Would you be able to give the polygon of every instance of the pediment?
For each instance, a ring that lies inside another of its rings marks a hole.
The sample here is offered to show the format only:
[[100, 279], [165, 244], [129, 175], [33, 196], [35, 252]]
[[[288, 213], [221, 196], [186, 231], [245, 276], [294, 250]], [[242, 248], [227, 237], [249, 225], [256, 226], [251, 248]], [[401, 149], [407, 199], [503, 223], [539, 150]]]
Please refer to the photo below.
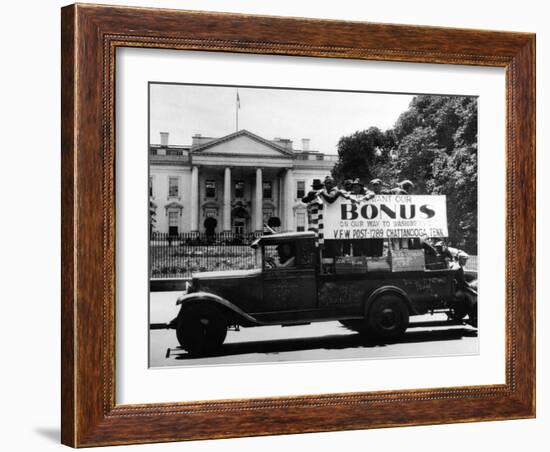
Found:
[[281, 157], [291, 155], [292, 152], [247, 131], [242, 131], [217, 139], [195, 148], [192, 152], [196, 154], [206, 155], [210, 154], [217, 155], [226, 155], [237, 156], [241, 155], [246, 156]]

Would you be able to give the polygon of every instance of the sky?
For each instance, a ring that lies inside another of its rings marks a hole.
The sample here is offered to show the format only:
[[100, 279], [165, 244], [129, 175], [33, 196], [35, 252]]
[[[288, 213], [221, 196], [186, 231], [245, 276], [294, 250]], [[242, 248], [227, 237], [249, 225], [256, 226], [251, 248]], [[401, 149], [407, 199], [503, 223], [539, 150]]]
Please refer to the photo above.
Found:
[[310, 149], [330, 154], [336, 154], [338, 140], [342, 137], [375, 125], [383, 130], [393, 127], [399, 115], [406, 110], [414, 95], [398, 94], [265, 88], [163, 84], [150, 84], [150, 139], [152, 144], [160, 144], [160, 132], [169, 132], [169, 145], [189, 145], [194, 134], [213, 137], [220, 137], [236, 131], [237, 89], [239, 94], [238, 125], [239, 130], [244, 129], [270, 140], [276, 137], [293, 139], [295, 149], [302, 149], [302, 138], [310, 138]]

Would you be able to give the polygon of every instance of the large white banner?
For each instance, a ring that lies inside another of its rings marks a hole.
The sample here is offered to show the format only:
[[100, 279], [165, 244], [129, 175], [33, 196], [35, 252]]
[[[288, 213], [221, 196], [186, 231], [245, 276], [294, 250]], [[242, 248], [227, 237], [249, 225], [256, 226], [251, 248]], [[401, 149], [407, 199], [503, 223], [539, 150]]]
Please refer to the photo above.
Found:
[[448, 236], [447, 222], [446, 199], [445, 195], [378, 195], [368, 201], [356, 203], [341, 197], [332, 204], [325, 204], [324, 215], [324, 240], [345, 239], [390, 238], [439, 237], [444, 237]]

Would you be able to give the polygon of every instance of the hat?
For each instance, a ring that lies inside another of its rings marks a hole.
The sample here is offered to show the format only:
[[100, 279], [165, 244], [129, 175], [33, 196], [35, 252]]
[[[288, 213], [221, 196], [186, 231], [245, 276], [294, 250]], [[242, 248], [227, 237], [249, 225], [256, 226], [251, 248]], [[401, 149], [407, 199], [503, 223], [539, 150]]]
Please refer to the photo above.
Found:
[[346, 179], [343, 184], [346, 185], [351, 185], [353, 184], [353, 180], [351, 179]]
[[357, 178], [356, 179], [352, 181], [352, 185], [357, 185], [364, 186], [364, 184], [359, 180], [361, 179]]
[[459, 250], [457, 254], [457, 259], [460, 260], [465, 260], [465, 261], [469, 259], [469, 255], [465, 252], [461, 250]]
[[404, 187], [409, 186], [411, 188], [415, 187], [414, 186], [414, 184], [409, 180], [405, 180], [398, 183], [398, 186], [403, 188]]
[[315, 190], [318, 190], [323, 188], [323, 185], [320, 179], [313, 179], [311, 187]]
[[328, 176], [326, 176], [324, 182], [324, 184], [331, 183], [334, 185], [335, 183], [334, 179], [332, 177]]
[[390, 191], [390, 193], [394, 195], [407, 194], [407, 192], [403, 189], [399, 187], [395, 187], [397, 188], [392, 188]]
[[371, 185], [383, 185], [383, 181], [382, 183], [381, 179], [377, 178], [376, 179], [372, 179], [370, 182]]

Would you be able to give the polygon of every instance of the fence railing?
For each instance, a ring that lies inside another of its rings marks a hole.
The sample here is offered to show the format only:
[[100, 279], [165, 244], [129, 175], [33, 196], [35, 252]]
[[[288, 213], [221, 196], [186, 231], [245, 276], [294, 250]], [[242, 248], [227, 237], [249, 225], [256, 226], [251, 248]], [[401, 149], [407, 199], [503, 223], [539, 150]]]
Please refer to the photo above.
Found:
[[[192, 273], [208, 271], [250, 269], [256, 267], [254, 250], [249, 246], [261, 234], [257, 233], [238, 234], [232, 233], [218, 233], [214, 234], [198, 233], [184, 233], [173, 235], [155, 232], [151, 235], [150, 248], [150, 279], [173, 278], [190, 278]], [[476, 256], [470, 256], [465, 268], [476, 271], [478, 265]]]
[[165, 233], [153, 233], [150, 242], [150, 275], [151, 279], [166, 278], [188, 278], [195, 272], [226, 270], [251, 269], [255, 267], [255, 260], [254, 251], [249, 247], [260, 234], [252, 233], [243, 234], [225, 233], [208, 234], [204, 233], [184, 233], [173, 235]]

